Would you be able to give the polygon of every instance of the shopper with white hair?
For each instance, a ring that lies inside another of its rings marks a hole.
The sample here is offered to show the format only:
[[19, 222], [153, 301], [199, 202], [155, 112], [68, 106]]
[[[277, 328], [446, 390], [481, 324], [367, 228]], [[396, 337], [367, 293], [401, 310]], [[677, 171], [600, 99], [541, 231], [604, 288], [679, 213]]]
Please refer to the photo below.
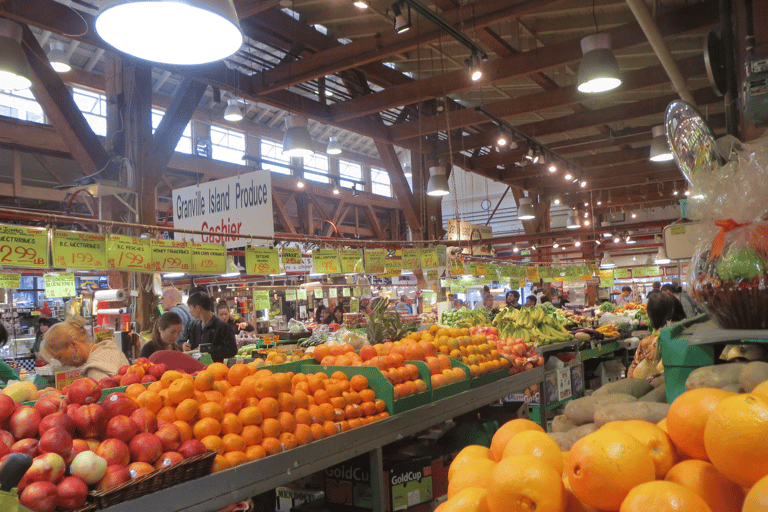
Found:
[[182, 296], [180, 291], [173, 287], [165, 289], [161, 298], [161, 305], [164, 312], [173, 312], [177, 314], [181, 317], [183, 325], [181, 333], [176, 340], [176, 343], [180, 349], [188, 341], [194, 325], [198, 321], [192, 315], [187, 305], [182, 303]]

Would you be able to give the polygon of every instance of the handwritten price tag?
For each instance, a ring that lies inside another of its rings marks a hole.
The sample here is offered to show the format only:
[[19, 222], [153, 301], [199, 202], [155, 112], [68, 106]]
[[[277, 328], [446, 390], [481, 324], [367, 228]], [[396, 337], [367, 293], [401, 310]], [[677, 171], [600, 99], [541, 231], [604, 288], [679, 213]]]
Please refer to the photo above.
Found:
[[288, 301], [296, 301], [297, 299], [297, 295], [296, 290], [286, 290], [285, 294], [287, 302]]
[[382, 249], [366, 249], [365, 254], [365, 271], [369, 274], [379, 274], [384, 273], [386, 266], [386, 250]]
[[632, 277], [632, 274], [631, 269], [623, 268], [619, 268], [621, 269], [614, 269], [614, 278], [617, 279], [628, 279]]
[[402, 249], [402, 266], [403, 270], [414, 270], [420, 268], [421, 261], [420, 254], [418, 249]]
[[47, 273], [44, 275], [45, 293], [46, 298], [73, 297], [76, 295], [74, 273]]
[[248, 274], [261, 275], [271, 275], [280, 273], [279, 264], [279, 258], [277, 249], [261, 247], [248, 247], [245, 254], [246, 260], [246, 271]]
[[453, 260], [451, 263], [451, 274], [456, 276], [465, 274], [465, 268], [464, 263], [460, 260]]
[[315, 299], [323, 299], [323, 290], [321, 289], [315, 289], [314, 291], [314, 295]]
[[316, 250], [312, 252], [313, 265], [315, 273], [332, 274], [336, 274], [341, 273], [341, 269], [339, 259], [339, 253], [335, 250]]
[[103, 234], [66, 231], [54, 231], [52, 242], [53, 260], [54, 266], [58, 267], [93, 270], [106, 269], [106, 242]]
[[301, 288], [297, 290], [297, 300], [307, 300], [307, 293], [306, 289], [302, 288]]
[[254, 290], [253, 295], [254, 309], [259, 310], [269, 309], [270, 305], [269, 290]]
[[191, 255], [191, 273], [196, 274], [215, 274], [219, 275], [224, 273], [226, 268], [226, 247], [219, 244], [213, 244], [190, 242], [188, 244]]
[[331, 288], [328, 290], [328, 294], [329, 298], [333, 298], [333, 299], [337, 298], [338, 294], [338, 289], [336, 288]]
[[345, 274], [361, 273], [364, 271], [363, 264], [363, 255], [362, 250], [356, 249], [347, 249], [339, 251], [339, 257], [341, 265], [341, 272]]
[[349, 309], [350, 309], [350, 313], [358, 313], [359, 311], [359, 300], [354, 298], [350, 300], [350, 304]]
[[192, 265], [192, 258], [190, 248], [188, 242], [169, 240], [161, 240], [151, 239], [150, 244], [152, 259], [152, 266], [154, 271], [173, 272], [190, 272]]
[[349, 287], [346, 287], [342, 288], [342, 297], [351, 297], [351, 290]]
[[402, 262], [401, 258], [397, 257], [390, 258], [386, 258], [385, 263], [385, 273], [381, 274], [380, 277], [397, 277], [401, 276], [402, 270]]
[[0, 274], [0, 289], [10, 288], [15, 289], [20, 288], [20, 281], [21, 273], [11, 274], [3, 273], [5, 274]]
[[535, 266], [529, 266], [525, 268], [525, 277], [532, 281], [537, 280], [539, 279], [538, 272], [538, 268]]
[[0, 266], [24, 267], [33, 268], [45, 268], [49, 267], [48, 248], [48, 230], [43, 228], [32, 228], [2, 225], [0, 229]]
[[425, 248], [427, 249], [421, 249], [420, 253], [421, 259], [421, 268], [426, 269], [439, 267], [439, 262], [436, 249]]
[[301, 250], [297, 248], [282, 248], [282, 265], [302, 265], [302, 257]]
[[151, 271], [152, 267], [151, 255], [151, 251], [148, 239], [112, 234], [107, 236], [107, 246], [106, 250], [108, 267], [116, 270], [137, 271]]

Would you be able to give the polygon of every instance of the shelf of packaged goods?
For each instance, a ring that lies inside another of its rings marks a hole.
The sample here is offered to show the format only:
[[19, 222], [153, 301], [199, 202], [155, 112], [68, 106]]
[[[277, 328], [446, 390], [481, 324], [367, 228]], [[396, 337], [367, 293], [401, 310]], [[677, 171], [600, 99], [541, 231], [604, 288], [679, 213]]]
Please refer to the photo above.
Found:
[[516, 392], [520, 392], [532, 385], [543, 383], [544, 369], [539, 367], [426, 405], [353, 430], [228, 470], [178, 485], [103, 509], [109, 512], [132, 510], [168, 510], [192, 512], [205, 512], [217, 510], [235, 502], [257, 495], [367, 452], [372, 452], [376, 461], [382, 446], [493, 402]]

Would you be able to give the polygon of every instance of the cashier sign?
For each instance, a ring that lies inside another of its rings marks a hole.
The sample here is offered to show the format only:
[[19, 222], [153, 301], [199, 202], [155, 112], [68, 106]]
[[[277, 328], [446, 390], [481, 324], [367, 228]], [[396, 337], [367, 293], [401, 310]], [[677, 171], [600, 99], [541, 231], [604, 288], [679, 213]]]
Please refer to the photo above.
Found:
[[184, 235], [180, 233], [175, 236], [201, 242], [217, 244], [223, 243], [229, 248], [245, 246], [251, 240], [247, 238], [229, 237], [230, 233], [269, 237], [274, 236], [271, 179], [269, 171], [256, 171], [238, 176], [173, 190], [174, 216], [174, 227], [185, 229], [216, 232], [209, 235]]

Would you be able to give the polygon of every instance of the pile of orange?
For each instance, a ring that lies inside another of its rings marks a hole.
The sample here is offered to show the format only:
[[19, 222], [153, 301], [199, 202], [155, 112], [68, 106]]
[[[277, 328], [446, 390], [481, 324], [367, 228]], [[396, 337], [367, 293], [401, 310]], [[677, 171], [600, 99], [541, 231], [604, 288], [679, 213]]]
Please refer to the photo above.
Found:
[[127, 387], [126, 392], [139, 406], [148, 408], [156, 415], [159, 424], [172, 423], [180, 429], [184, 441], [195, 437], [211, 450], [218, 451], [213, 470], [219, 471], [302, 445], [388, 417], [385, 403], [369, 388], [367, 379], [359, 375], [349, 378], [341, 372], [331, 374], [274, 373], [251, 364], [235, 364], [231, 368], [221, 363], [214, 363], [194, 376], [172, 371], [165, 372], [160, 380], [145, 387], [139, 384]]
[[471, 377], [475, 377], [502, 369], [508, 369], [510, 365], [509, 361], [500, 355], [493, 340], [488, 340], [484, 334], [471, 335], [469, 328], [446, 327], [436, 324], [431, 326], [429, 330], [408, 335], [417, 341], [427, 341], [434, 345], [439, 352], [460, 361], [469, 367]]
[[490, 449], [477, 446], [467, 447], [456, 456], [449, 470], [448, 500], [435, 512], [499, 512], [511, 510], [549, 512], [759, 512], [768, 510], [768, 381], [746, 395], [705, 388], [686, 392], [672, 403], [667, 417], [658, 424], [635, 420], [611, 422], [576, 442], [568, 452], [561, 452], [558, 445], [536, 424], [522, 418], [506, 423], [494, 435]]

